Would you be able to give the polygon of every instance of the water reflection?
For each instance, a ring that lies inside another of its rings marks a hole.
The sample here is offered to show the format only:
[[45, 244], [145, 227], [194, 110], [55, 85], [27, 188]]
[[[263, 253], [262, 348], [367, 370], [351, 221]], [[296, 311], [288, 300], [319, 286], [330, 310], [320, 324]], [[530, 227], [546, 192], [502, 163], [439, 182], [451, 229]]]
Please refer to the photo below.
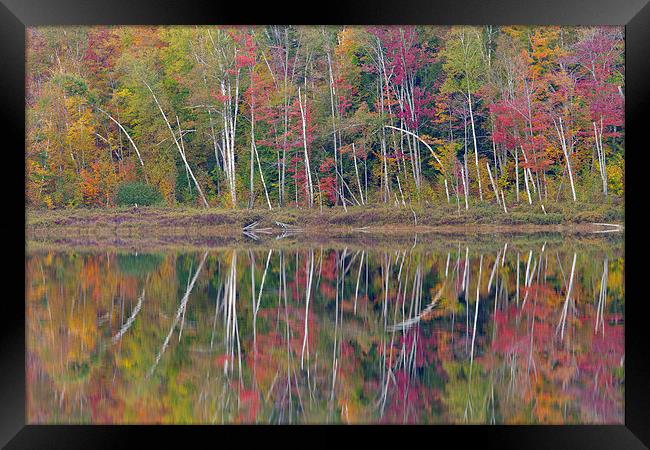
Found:
[[623, 423], [624, 365], [624, 263], [622, 245], [587, 245], [507, 244], [489, 247], [460, 243], [437, 250], [415, 247], [392, 250], [376, 248], [260, 248], [150, 254], [134, 253], [51, 251], [29, 252], [26, 263], [27, 283], [28, 343], [27, 356], [28, 420], [32, 423], [590, 423]]

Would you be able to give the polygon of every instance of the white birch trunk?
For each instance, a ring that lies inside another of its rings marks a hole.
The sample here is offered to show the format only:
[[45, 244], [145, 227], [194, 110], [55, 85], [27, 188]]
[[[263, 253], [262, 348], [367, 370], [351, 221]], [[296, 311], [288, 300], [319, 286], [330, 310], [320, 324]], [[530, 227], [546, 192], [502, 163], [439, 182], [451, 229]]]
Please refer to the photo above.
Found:
[[305, 93], [304, 106], [301, 96], [301, 91], [298, 87], [298, 96], [301, 114], [303, 135], [304, 157], [305, 167], [308, 185], [309, 197], [309, 207], [311, 208], [313, 205], [313, 195], [314, 197], [310, 166], [308, 152], [307, 144], [306, 123], [306, 114], [307, 98]]
[[[489, 166], [489, 163], [486, 162], [486, 166], [489, 176], [490, 181], [493, 188], [496, 199], [499, 206], [501, 205], [501, 203], [498, 191]], [[496, 170], [496, 165], [495, 168]]]
[[[527, 172], [526, 168], [524, 168], [524, 178], [526, 190], [529, 202], [529, 205], [532, 205], [532, 198], [530, 192], [528, 181]], [[524, 155], [525, 160], [527, 161], [523, 147], [522, 148], [522, 152]]]
[[473, 141], [475, 153], [475, 162], [476, 166], [478, 183], [480, 198], [481, 201], [483, 201], [482, 187], [479, 167], [477, 142], [475, 130], [475, 126], [474, 122], [472, 105], [471, 98], [471, 94], [468, 89], [468, 100], [471, 126], [472, 130]]
[[519, 183], [519, 172], [518, 155], [517, 150], [515, 145], [515, 162], [516, 182], [516, 198], [517, 204], [519, 201], [519, 190], [520, 192]]
[[592, 122], [593, 124], [595, 138], [595, 142], [598, 161], [599, 167], [599, 171], [602, 182], [603, 190], [604, 195], [607, 196], [607, 177], [606, 172], [605, 157], [602, 145], [602, 129], [600, 133], [599, 133], [595, 122]]
[[129, 141], [133, 146], [138, 157], [140, 163], [144, 170], [144, 164], [139, 150], [133, 140], [129, 134], [119, 121], [118, 121], [111, 115], [107, 112], [100, 108], [95, 106], [96, 109], [103, 113], [121, 129], [127, 137]]
[[360, 180], [357, 162], [355, 146], [352, 142], [353, 156], [354, 164], [357, 181], [361, 203], [365, 205], [365, 204], [362, 187]]
[[468, 210], [468, 195], [466, 177], [463, 167], [461, 167], [461, 176], [463, 180], [464, 194], [466, 210]]
[[[143, 79], [142, 81], [147, 87], [151, 94], [170, 132], [183, 161], [191, 176], [203, 201], [205, 207], [208, 208], [209, 206], [207, 201], [200, 186], [193, 173], [186, 159], [185, 154], [181, 147], [171, 126], [158, 100], [150, 86]], [[182, 138], [182, 134], [180, 137]]]
[[559, 126], [555, 124], [556, 129], [561, 142], [562, 147], [565, 158], [567, 169], [569, 176], [570, 184], [572, 192], [573, 201], [576, 202], [576, 196], [574, 183], [573, 176], [570, 163], [570, 156], [568, 152], [564, 130], [561, 117], [559, 117]]

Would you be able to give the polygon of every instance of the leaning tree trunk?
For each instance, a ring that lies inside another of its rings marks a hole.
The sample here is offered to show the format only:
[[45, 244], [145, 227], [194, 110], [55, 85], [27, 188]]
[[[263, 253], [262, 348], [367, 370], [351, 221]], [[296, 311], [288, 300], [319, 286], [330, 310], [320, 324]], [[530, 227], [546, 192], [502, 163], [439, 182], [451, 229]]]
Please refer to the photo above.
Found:
[[477, 175], [480, 200], [483, 201], [482, 187], [479, 167], [478, 156], [478, 151], [476, 135], [475, 130], [475, 125], [474, 121], [472, 105], [471, 96], [469, 89], [468, 90], [468, 99], [470, 118], [472, 131], [474, 148], [475, 154], [475, 160]]
[[359, 172], [357, 162], [356, 152], [355, 147], [353, 142], [352, 144], [353, 154], [353, 158], [358, 188], [361, 201], [361, 204], [365, 204], [363, 190], [362, 191], [362, 186], [360, 180]]
[[148, 183], [146, 172], [144, 172], [144, 165], [140, 152], [135, 143], [129, 134], [119, 121], [118, 121], [111, 115], [107, 112], [97, 106], [94, 107], [104, 114], [112, 121], [117, 124], [121, 131], [123, 131], [134, 148], [137, 155], [140, 163], [143, 169], [145, 180]]
[[416, 139], [424, 144], [430, 151], [435, 160], [437, 161], [440, 166], [441, 170], [445, 177], [445, 183], [447, 178], [446, 172], [442, 163], [442, 162], [429, 144], [416, 134], [410, 131], [400, 128], [389, 125], [385, 125], [384, 127], [394, 129], [412, 136]]
[[[527, 170], [529, 170], [525, 167], [524, 166], [523, 170], [525, 186], [529, 202], [529, 205], [532, 205], [532, 200], [529, 187], [528, 178], [528, 174]], [[525, 162], [527, 163], [527, 159], [523, 146], [521, 147]], [[532, 181], [532, 175], [531, 177], [531, 183]]]
[[593, 122], [597, 155], [598, 159], [600, 176], [602, 181], [603, 191], [604, 195], [607, 196], [607, 179], [606, 166], [605, 155], [602, 144], [602, 117], [600, 131], [597, 129], [596, 122]]
[[188, 171], [191, 177], [194, 182], [206, 208], [210, 207], [197, 180], [196, 179], [188, 163], [184, 152], [181, 147], [171, 126], [157, 98], [154, 93], [149, 84], [142, 80], [147, 87], [151, 94], [171, 134], [175, 144]]
[[568, 171], [573, 200], [575, 203], [576, 199], [576, 196], [574, 183], [573, 176], [570, 163], [570, 156], [568, 152], [564, 130], [561, 117], [559, 117], [559, 129], [556, 123], [556, 126], [555, 124], [561, 143], [566, 162], [567, 170]]

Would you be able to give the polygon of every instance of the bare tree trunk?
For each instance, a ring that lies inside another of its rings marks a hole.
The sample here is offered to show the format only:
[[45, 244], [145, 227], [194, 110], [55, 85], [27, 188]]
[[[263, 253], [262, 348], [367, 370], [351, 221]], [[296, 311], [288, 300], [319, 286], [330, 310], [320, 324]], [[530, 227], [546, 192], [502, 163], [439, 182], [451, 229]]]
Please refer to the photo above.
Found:
[[[335, 104], [335, 90], [331, 57], [329, 49], [326, 54], [327, 56], [329, 75], [329, 85], [330, 99], [331, 113], [333, 136], [333, 150], [335, 166], [338, 167], [337, 135], [336, 123]], [[342, 186], [339, 190], [338, 182], [336, 184], [337, 200], [338, 201], [339, 197], [345, 206], [345, 201], [343, 197]]]
[[183, 160], [185, 164], [186, 169], [194, 182], [206, 208], [209, 206], [201, 188], [193, 173], [187, 161], [185, 151], [183, 140], [183, 135], [178, 116], [176, 116], [177, 121], [177, 125], [179, 129], [179, 140], [181, 145], [180, 149], [182, 149], [181, 155]]
[[463, 180], [463, 184], [465, 201], [466, 210], [468, 210], [468, 197], [467, 184], [463, 167], [461, 167], [461, 176]]
[[[265, 181], [256, 145], [255, 138], [254, 126], [255, 122], [254, 115], [254, 107], [251, 111], [251, 142], [252, 152], [254, 151], [257, 162], [258, 168], [263, 186], [267, 202], [269, 209], [272, 209], [271, 203], [269, 198], [268, 191]], [[252, 185], [252, 175], [253, 175], [251, 170], [251, 187]], [[253, 156], [251, 153], [251, 159]]]
[[475, 152], [475, 162], [476, 166], [478, 183], [480, 198], [481, 201], [483, 201], [482, 187], [479, 167], [478, 156], [478, 151], [473, 114], [471, 98], [471, 94], [468, 88], [468, 100], [470, 116], [474, 148]]
[[493, 150], [493, 154], [495, 169], [495, 177], [497, 177], [499, 169], [498, 160], [497, 158], [496, 145], [494, 138], [494, 125], [492, 124], [491, 140], [492, 142]]
[[570, 163], [570, 156], [568, 153], [565, 135], [561, 117], [559, 117], [559, 126], [554, 122], [558, 135], [560, 139], [565, 159], [571, 187], [573, 200], [575, 203], [576, 197], [573, 176]]
[[249, 199], [249, 209], [253, 208], [254, 198], [254, 159], [255, 161], [254, 154], [254, 140], [253, 136], [254, 118], [253, 107], [251, 107], [251, 140], [250, 163], [250, 185], [249, 192], [250, 190]]
[[[306, 274], [307, 272], [306, 287], [305, 315], [304, 324], [304, 335], [301, 353], [301, 370], [304, 370], [304, 361], [305, 349], [307, 354], [307, 360], [309, 360], [308, 336], [309, 332], [308, 326], [309, 308], [314, 268], [314, 255], [313, 250], [310, 250], [310, 256], [306, 263]], [[309, 371], [309, 367], [307, 367], [307, 371]]]
[[[447, 175], [444, 166], [439, 158], [429, 144], [421, 138], [416, 134], [410, 131], [400, 128], [389, 125], [385, 125], [384, 127], [394, 129], [402, 132], [412, 136], [421, 142], [429, 149], [431, 153], [434, 158], [438, 163], [440, 165], [441, 171], [445, 177], [445, 186], [447, 183]], [[447, 197], [449, 202], [449, 196], [447, 191]], [[400, 189], [401, 192], [401, 186]]]
[[413, 136], [425, 145], [430, 151], [432, 155], [441, 166], [441, 170], [444, 174], [445, 173], [443, 164], [442, 163], [436, 154], [433, 150], [428, 143], [419, 137], [419, 136], [412, 132], [401, 128], [388, 125], [386, 125], [383, 127], [394, 129], [405, 133]]
[[363, 192], [360, 180], [358, 168], [357, 163], [356, 152], [354, 143], [352, 143], [353, 155], [354, 164], [357, 181], [361, 203], [365, 205], [364, 197], [363, 196]]
[[445, 177], [444, 182], [446, 195], [448, 203], [449, 205], [450, 201], [450, 196], [449, 192], [447, 179]]
[[[486, 166], [491, 184], [493, 188], [496, 199], [499, 206], [501, 205], [501, 203], [495, 182], [493, 178], [489, 164], [489, 163], [486, 162]], [[496, 167], [495, 165], [495, 169], [496, 171]]]
[[600, 176], [602, 181], [603, 191], [604, 195], [607, 196], [607, 180], [606, 167], [605, 156], [604, 151], [602, 145], [602, 117], [600, 134], [594, 121], [593, 124], [595, 138], [595, 142], [598, 160]]
[[[167, 118], [158, 100], [150, 86], [143, 79], [142, 81], [147, 87], [151, 94], [170, 132], [183, 161], [191, 176], [203, 201], [205, 207], [208, 208], [209, 206], [207, 201], [204, 196], [199, 184], [194, 175], [186, 159], [185, 154], [179, 143]], [[180, 132], [180, 124], [179, 126], [179, 134]]]
[[[384, 97], [384, 90], [385, 70], [384, 57], [381, 45], [381, 43], [377, 37], [377, 45], [376, 49], [378, 62], [378, 66], [377, 68], [379, 72], [384, 74], [384, 78], [378, 75], [378, 84], [381, 116], [383, 120], [385, 110]], [[382, 134], [381, 145], [383, 168], [383, 176], [385, 191], [385, 196], [384, 201], [388, 202], [390, 198], [390, 188], [387, 165], [387, 155], [386, 136], [385, 129], [382, 127]], [[388, 89], [387, 84], [385, 89]]]
[[224, 167], [229, 187], [232, 205], [233, 209], [237, 206], [235, 175], [235, 143], [239, 95], [239, 70], [235, 80], [235, 85], [234, 104], [231, 89], [231, 81], [221, 80], [220, 87], [222, 96], [226, 98], [224, 105], [223, 111], [224, 129], [222, 137], [223, 143], [223, 151]]
[[367, 154], [366, 157], [364, 160], [364, 180], [365, 196], [365, 200], [367, 204], [368, 198], [368, 181], [367, 162]]
[[399, 192], [400, 190], [400, 193], [402, 201], [402, 205], [405, 206], [406, 206], [405, 200], [399, 176], [399, 174], [397, 174], [396, 176]]
[[[524, 178], [526, 190], [530, 206], [531, 204], [532, 206], [532, 200], [529, 188], [527, 173], [527, 169], [525, 167], [523, 171], [524, 173]], [[522, 146], [522, 152], [526, 161], [527, 161], [527, 159], [524, 151]], [[532, 181], [532, 176], [531, 178], [531, 183]]]
[[[470, 184], [469, 179], [469, 172], [467, 158], [468, 160], [468, 138], [467, 119], [466, 115], [463, 115], [464, 125], [464, 157], [463, 161], [464, 171], [464, 186], [468, 189]], [[466, 190], [464, 195], [468, 195], [468, 191]]]
[[307, 97], [305, 93], [304, 106], [301, 97], [301, 91], [299, 86], [298, 91], [299, 103], [300, 107], [302, 123], [304, 154], [305, 167], [308, 185], [309, 199], [309, 208], [313, 207], [313, 190], [312, 179], [309, 160], [307, 145], [306, 122], [306, 117]]
[[280, 175], [280, 206], [284, 205], [286, 194], [285, 190], [286, 170], [286, 156], [287, 140], [289, 121], [288, 117], [289, 113], [288, 82], [289, 41], [288, 36], [288, 28], [284, 28], [284, 40], [285, 38], [284, 47], [285, 54], [284, 67], [284, 87], [283, 91], [284, 101], [284, 130], [282, 152], [282, 157]]
[[[129, 134], [119, 121], [117, 120], [111, 115], [107, 112], [97, 106], [94, 107], [104, 114], [120, 128], [124, 133], [134, 148], [144, 172], [144, 164], [140, 153], [135, 143]], [[145, 173], [145, 179], [148, 183], [146, 172]]]
[[516, 198], [517, 204], [519, 201], [519, 190], [520, 192], [519, 183], [519, 168], [518, 159], [519, 161], [516, 145], [515, 148], [515, 162], [516, 182]]

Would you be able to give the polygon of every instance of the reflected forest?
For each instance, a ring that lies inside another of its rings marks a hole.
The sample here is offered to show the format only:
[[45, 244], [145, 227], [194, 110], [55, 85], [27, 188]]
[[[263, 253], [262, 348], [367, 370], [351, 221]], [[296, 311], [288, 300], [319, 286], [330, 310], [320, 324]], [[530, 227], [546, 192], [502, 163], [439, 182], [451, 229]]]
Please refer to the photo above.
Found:
[[624, 423], [624, 265], [622, 240], [585, 245], [547, 243], [478, 245], [449, 239], [444, 248], [430, 250], [419, 244], [393, 249], [365, 249], [341, 246], [259, 247], [149, 253], [110, 251], [37, 250], [27, 255], [27, 410], [30, 423], [437, 423], [510, 424]]

